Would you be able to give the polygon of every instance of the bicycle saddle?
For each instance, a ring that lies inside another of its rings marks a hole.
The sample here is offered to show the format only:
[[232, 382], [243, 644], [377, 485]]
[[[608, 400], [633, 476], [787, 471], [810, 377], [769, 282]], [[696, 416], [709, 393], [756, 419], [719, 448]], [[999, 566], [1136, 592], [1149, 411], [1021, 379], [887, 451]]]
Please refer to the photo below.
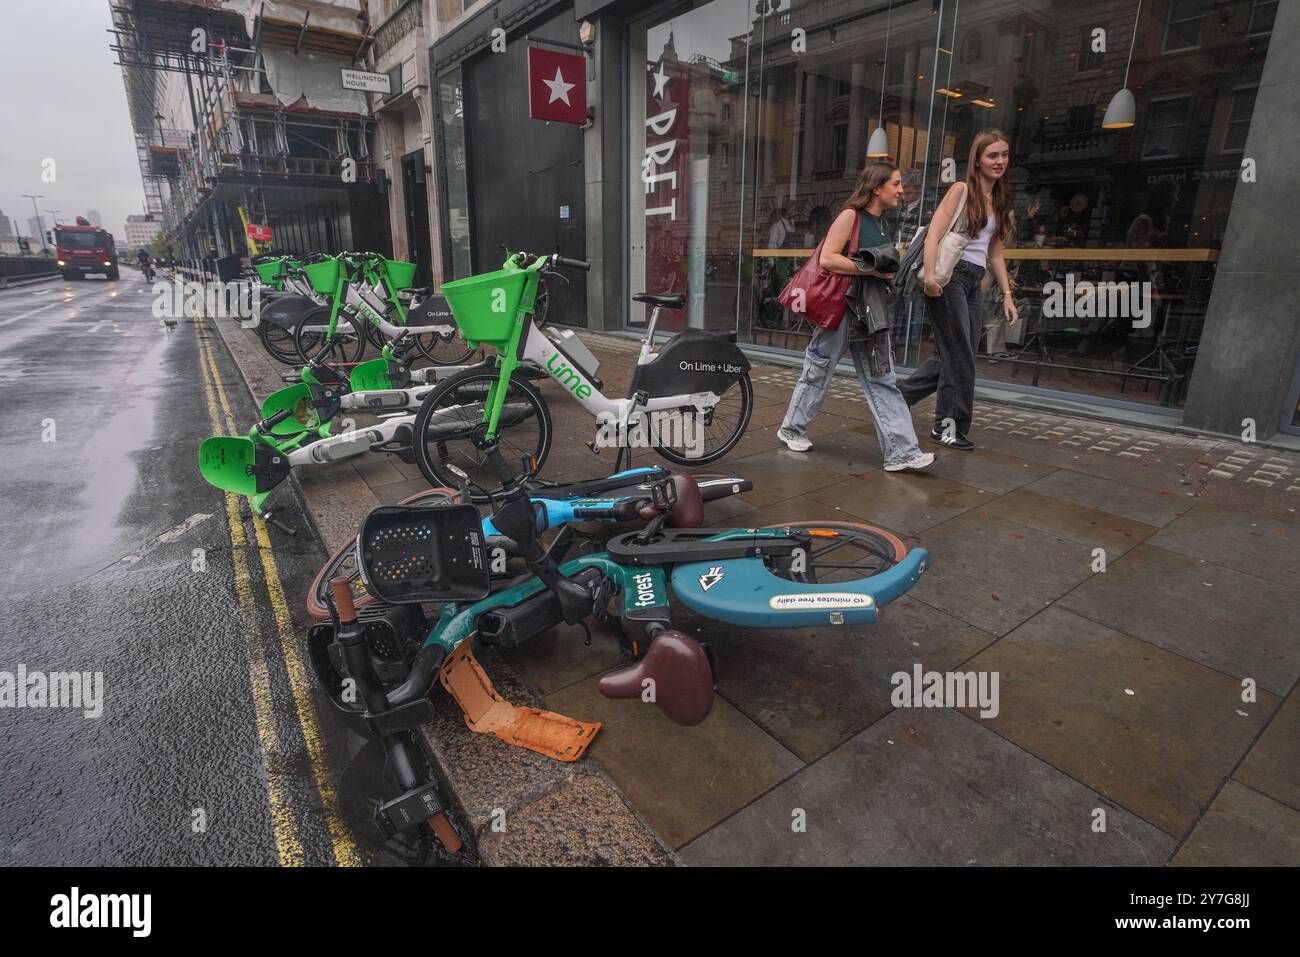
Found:
[[415, 296], [426, 297], [432, 293], [432, 288], [427, 287], [417, 287], [400, 290], [399, 294], [405, 296]]
[[[678, 724], [689, 726], [701, 723], [710, 713], [714, 697], [714, 676], [709, 654], [699, 642], [675, 630], [663, 631], [653, 639], [644, 657], [631, 665], [605, 675], [598, 683], [597, 689], [602, 696], [613, 699], [635, 699], [641, 697], [644, 691], [653, 688], [653, 701], [668, 718]], [[651, 679], [653, 685], [644, 685], [645, 679]]]
[[[704, 501], [696, 479], [689, 474], [673, 473], [671, 477], [676, 493], [676, 501], [669, 513], [668, 524], [673, 527], [682, 528], [700, 528], [704, 523]], [[654, 505], [647, 503], [639, 512], [641, 519], [650, 520], [659, 513]]]
[[636, 301], [667, 308], [680, 309], [685, 306], [685, 296], [681, 293], [673, 293], [655, 294], [642, 292], [631, 297]]

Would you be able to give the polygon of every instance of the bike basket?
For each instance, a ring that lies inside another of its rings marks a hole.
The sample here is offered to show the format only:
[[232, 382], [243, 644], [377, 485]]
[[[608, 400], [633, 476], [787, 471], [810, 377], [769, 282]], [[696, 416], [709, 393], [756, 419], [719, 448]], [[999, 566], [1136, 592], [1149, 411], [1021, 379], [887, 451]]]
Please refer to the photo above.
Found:
[[415, 263], [384, 259], [383, 264], [383, 276], [390, 291], [394, 292], [408, 288], [413, 284], [417, 267]]
[[349, 377], [350, 388], [352, 392], [364, 392], [386, 390], [395, 388], [388, 377], [388, 362], [384, 357], [363, 362], [353, 367]]
[[250, 496], [271, 490], [289, 474], [290, 468], [287, 456], [268, 446], [255, 443], [246, 438], [224, 436], [205, 439], [199, 449], [199, 468], [205, 481], [217, 488], [237, 494]]
[[293, 409], [293, 415], [271, 427], [271, 434], [282, 437], [292, 435], [305, 430], [317, 428], [321, 425], [318, 412], [311, 404], [311, 387], [303, 382], [276, 391], [267, 396], [261, 407], [261, 419], [267, 419], [285, 409]]
[[336, 259], [328, 259], [318, 262], [307, 264], [303, 268], [314, 291], [323, 295], [333, 295], [337, 287], [342, 266], [341, 262]]
[[[529, 276], [528, 272], [520, 270], [501, 270], [446, 283], [441, 287], [441, 294], [447, 301], [463, 336], [468, 342], [504, 345], [509, 341]], [[531, 309], [531, 302], [526, 304]]]
[[275, 284], [283, 275], [286, 268], [286, 262], [282, 259], [278, 259], [255, 264], [254, 268], [263, 284]]
[[490, 573], [478, 509], [473, 504], [426, 506], [381, 506], [371, 510], [362, 522], [357, 541], [358, 567], [365, 588], [381, 602], [396, 603], [447, 601], [476, 601], [489, 595], [491, 586]]

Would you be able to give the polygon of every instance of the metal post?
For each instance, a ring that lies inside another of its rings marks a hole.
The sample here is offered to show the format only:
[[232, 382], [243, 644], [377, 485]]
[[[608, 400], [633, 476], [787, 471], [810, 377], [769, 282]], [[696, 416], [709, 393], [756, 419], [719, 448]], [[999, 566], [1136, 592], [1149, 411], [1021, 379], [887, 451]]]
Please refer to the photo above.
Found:
[[48, 248], [45, 238], [45, 232], [36, 203], [37, 198], [43, 198], [43, 194], [21, 194], [32, 200], [34, 215], [40, 228], [40, 236], [42, 243], [42, 248], [43, 252], [48, 253]]

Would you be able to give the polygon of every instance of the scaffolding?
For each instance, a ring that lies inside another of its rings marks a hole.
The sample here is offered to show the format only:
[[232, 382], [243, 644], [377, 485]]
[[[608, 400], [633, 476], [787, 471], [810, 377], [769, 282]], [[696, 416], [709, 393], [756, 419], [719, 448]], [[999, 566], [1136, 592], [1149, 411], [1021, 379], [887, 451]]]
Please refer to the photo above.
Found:
[[[373, 124], [364, 96], [349, 102], [358, 109], [325, 109], [313, 104], [312, 90], [276, 91], [266, 66], [313, 66], [318, 89], [322, 72], [337, 66], [354, 66], [372, 42], [363, 4], [350, 0], [111, 0], [111, 47], [122, 70], [148, 211], [161, 219], [165, 241], [196, 257], [225, 256], [242, 250], [242, 235], [228, 206], [241, 206], [251, 222], [265, 222], [268, 194], [297, 186], [342, 187], [346, 184], [373, 184], [375, 175], [369, 147]], [[345, 93], [319, 97], [332, 106]], [[164, 125], [170, 107], [172, 126]]]

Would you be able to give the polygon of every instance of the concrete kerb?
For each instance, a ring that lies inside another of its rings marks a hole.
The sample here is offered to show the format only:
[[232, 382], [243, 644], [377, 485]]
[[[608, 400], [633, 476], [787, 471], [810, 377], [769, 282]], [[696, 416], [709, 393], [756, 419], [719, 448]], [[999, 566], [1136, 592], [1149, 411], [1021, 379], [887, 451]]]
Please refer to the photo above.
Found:
[[[667, 848], [595, 762], [588, 758], [566, 765], [502, 743], [491, 736], [468, 732], [459, 709], [444, 695], [435, 696], [438, 715], [419, 735], [441, 784], [463, 822], [468, 823], [482, 863], [495, 866], [559, 864], [606, 864], [675, 866], [680, 860]], [[254, 402], [260, 404], [258, 385], [279, 387], [278, 369], [231, 320], [212, 319], [215, 329]], [[479, 655], [501, 694], [517, 706], [541, 706], [539, 697], [500, 656], [489, 653]], [[297, 473], [289, 476], [294, 495], [314, 532], [328, 550], [342, 542], [341, 528], [331, 526], [312, 506], [321, 493], [306, 489]], [[592, 828], [592, 818], [598, 818], [602, 827]]]

